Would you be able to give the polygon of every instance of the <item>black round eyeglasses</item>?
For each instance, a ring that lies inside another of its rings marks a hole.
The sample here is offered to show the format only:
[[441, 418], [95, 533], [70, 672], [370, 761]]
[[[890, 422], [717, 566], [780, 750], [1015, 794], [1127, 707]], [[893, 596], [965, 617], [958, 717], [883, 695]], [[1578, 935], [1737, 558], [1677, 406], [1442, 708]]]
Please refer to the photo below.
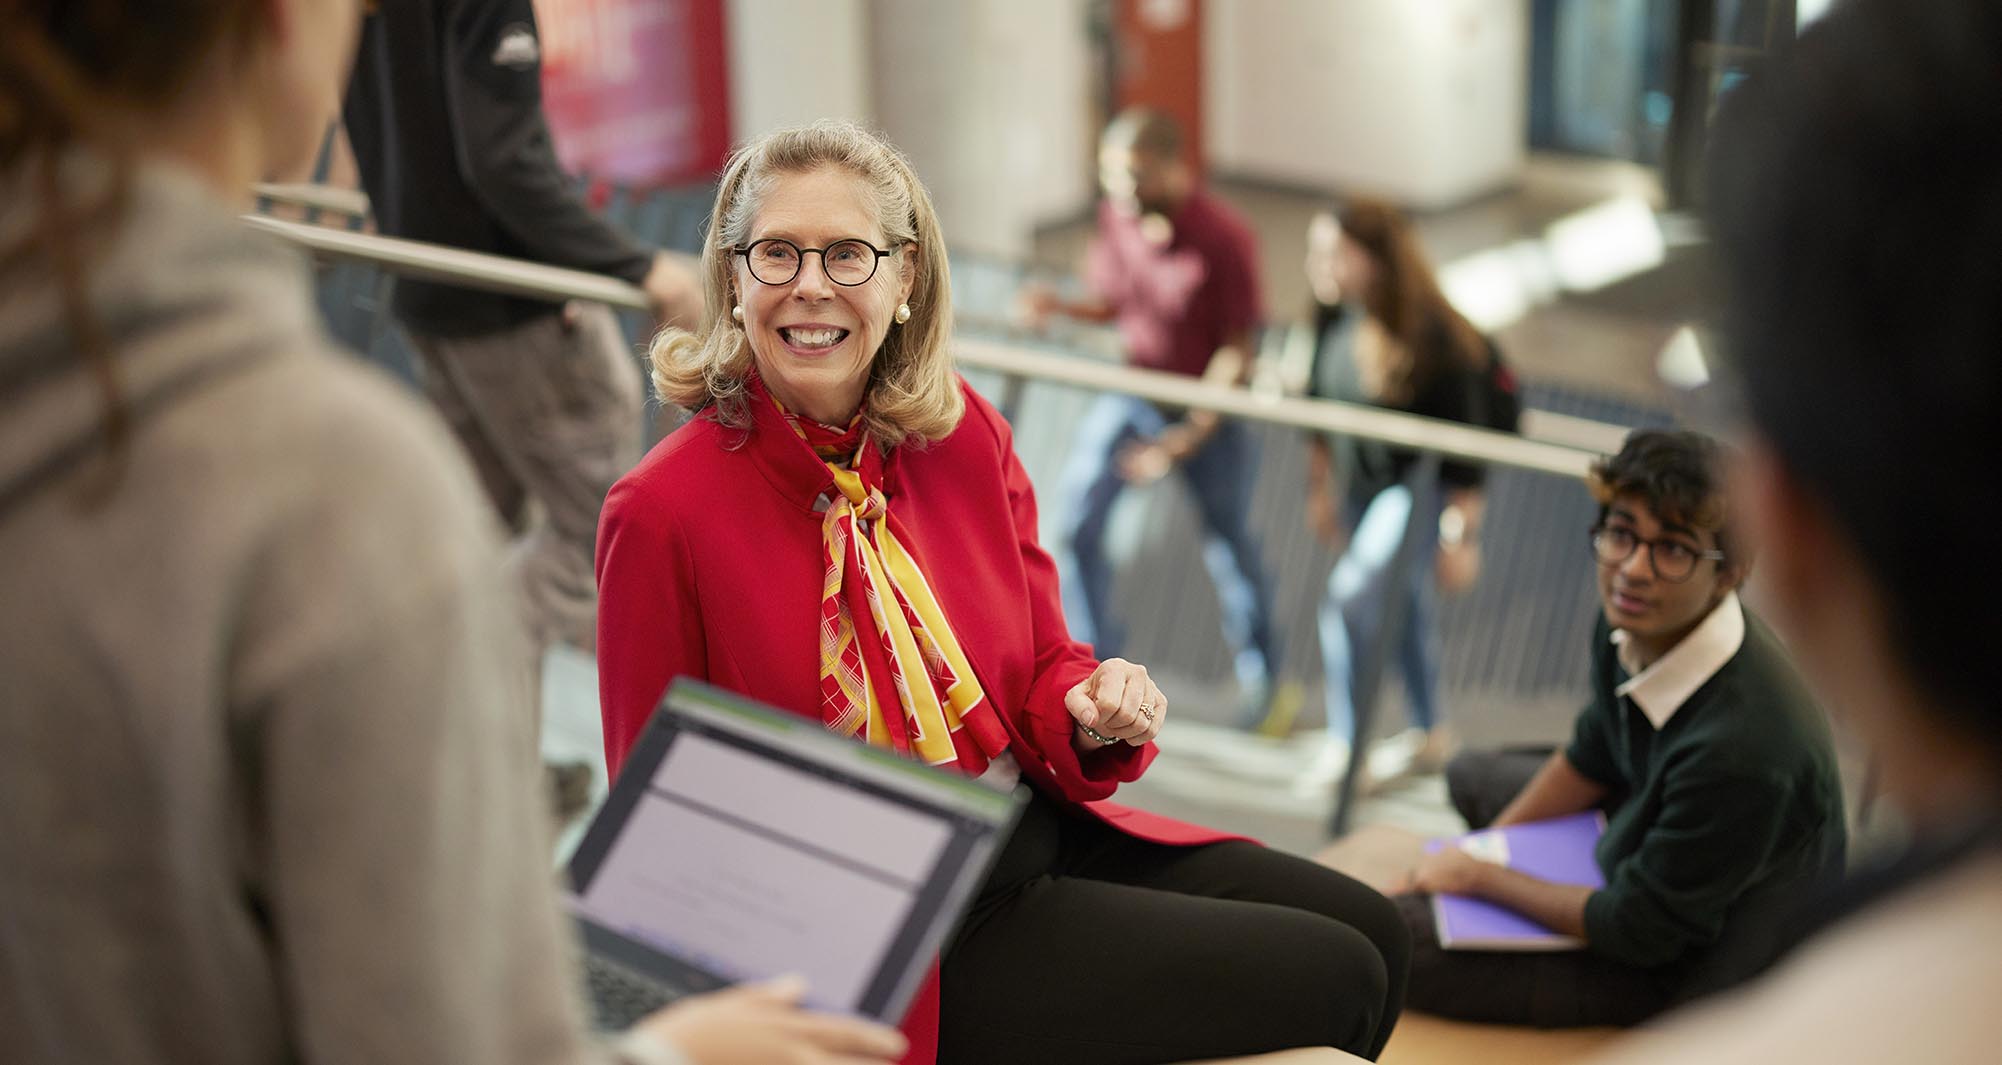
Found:
[[804, 248], [784, 238], [767, 238], [733, 250], [734, 254], [745, 258], [753, 277], [763, 284], [776, 286], [790, 283], [798, 276], [807, 253], [819, 254], [822, 259], [823, 271], [831, 282], [850, 287], [865, 284], [873, 277], [881, 260], [894, 253], [896, 249], [879, 249], [861, 238], [835, 241], [824, 248]]
[[1726, 558], [1723, 552], [1715, 550], [1696, 550], [1677, 540], [1662, 538], [1650, 540], [1642, 539], [1631, 529], [1619, 526], [1595, 525], [1590, 531], [1590, 543], [1595, 558], [1605, 565], [1620, 565], [1644, 545], [1648, 549], [1650, 565], [1657, 576], [1666, 581], [1679, 583], [1690, 579], [1701, 560], [1721, 562]]

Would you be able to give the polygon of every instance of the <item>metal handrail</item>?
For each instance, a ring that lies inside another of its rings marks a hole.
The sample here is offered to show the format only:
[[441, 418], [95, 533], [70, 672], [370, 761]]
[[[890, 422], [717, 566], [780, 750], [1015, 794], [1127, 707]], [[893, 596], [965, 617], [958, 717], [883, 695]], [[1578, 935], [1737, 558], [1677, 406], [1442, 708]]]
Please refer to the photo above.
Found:
[[640, 288], [608, 276], [440, 246], [428, 243], [287, 221], [251, 213], [242, 217], [246, 223], [324, 256], [370, 262], [402, 275], [430, 281], [445, 282], [523, 297], [554, 300], [579, 299], [628, 309], [647, 310], [651, 305]]
[[357, 218], [366, 217], [371, 209], [367, 195], [359, 190], [317, 183], [257, 183], [252, 186], [253, 193], [260, 198], [278, 203], [341, 214]]
[[1435, 452], [1448, 457], [1516, 467], [1565, 476], [1583, 476], [1594, 452], [1524, 438], [1518, 435], [1351, 402], [1270, 395], [1244, 389], [1221, 387], [1184, 375], [1061, 356], [977, 338], [963, 337], [955, 341], [955, 356], [962, 365], [1100, 391], [1116, 391], [1168, 405], [1207, 410], [1249, 421], [1369, 439], [1419, 451]]
[[[973, 337], [959, 337], [954, 352], [960, 364], [1017, 378], [1029, 378], [1094, 390], [1115, 391], [1174, 406], [1212, 411], [1244, 420], [1364, 438], [1456, 459], [1520, 468], [1569, 477], [1582, 477], [1598, 451], [1350, 402], [1275, 396], [1238, 388], [1223, 387], [1181, 375], [1056, 355], [1013, 344]], [[244, 216], [246, 223], [324, 256], [370, 262], [406, 276], [549, 300], [579, 299], [644, 311], [650, 303], [638, 287], [606, 276], [419, 242], [285, 221], [256, 214]]]

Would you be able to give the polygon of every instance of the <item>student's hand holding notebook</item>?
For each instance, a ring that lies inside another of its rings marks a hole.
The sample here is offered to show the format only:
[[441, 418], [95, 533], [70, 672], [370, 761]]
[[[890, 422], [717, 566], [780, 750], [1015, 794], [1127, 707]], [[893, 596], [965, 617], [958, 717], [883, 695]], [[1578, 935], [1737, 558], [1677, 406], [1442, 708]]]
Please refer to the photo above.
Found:
[[[1427, 844], [1428, 852], [1455, 845], [1475, 857], [1551, 882], [1599, 888], [1605, 885], [1594, 852], [1605, 825], [1603, 813], [1592, 811], [1565, 817], [1486, 830]], [[1465, 896], [1440, 893], [1431, 898], [1440, 945], [1443, 949], [1537, 951], [1580, 949], [1584, 944], [1574, 937], [1558, 934], [1526, 917], [1493, 902]]]

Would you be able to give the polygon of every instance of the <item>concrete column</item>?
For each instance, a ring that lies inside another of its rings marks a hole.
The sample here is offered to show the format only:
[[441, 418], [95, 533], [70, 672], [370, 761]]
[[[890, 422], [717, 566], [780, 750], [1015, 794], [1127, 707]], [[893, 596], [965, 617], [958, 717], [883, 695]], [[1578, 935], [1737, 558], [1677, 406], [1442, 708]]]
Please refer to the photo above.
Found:
[[870, 5], [863, 0], [731, 0], [726, 10], [733, 142], [739, 143], [775, 128], [806, 123], [823, 117], [869, 123], [873, 117], [870, 102], [871, 44], [868, 31]]
[[1206, 108], [1211, 166], [1216, 172], [1307, 187], [1369, 192], [1415, 208], [1439, 207], [1459, 202], [1513, 182], [1527, 155], [1528, 0], [1235, 0], [1206, 5]]
[[1073, 214], [1089, 204], [1094, 187], [1095, 131], [1089, 128], [1091, 86], [1084, 0], [879, 0], [869, 5], [874, 115], [887, 135], [908, 153], [935, 200], [949, 241], [955, 250], [1017, 261], [1026, 255], [1034, 225]]

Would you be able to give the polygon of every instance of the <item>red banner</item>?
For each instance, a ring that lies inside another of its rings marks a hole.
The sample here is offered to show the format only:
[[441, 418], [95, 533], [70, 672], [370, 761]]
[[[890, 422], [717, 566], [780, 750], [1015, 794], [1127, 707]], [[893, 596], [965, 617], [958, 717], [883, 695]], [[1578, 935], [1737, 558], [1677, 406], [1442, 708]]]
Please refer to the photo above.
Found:
[[559, 156], [567, 169], [602, 181], [641, 186], [687, 184], [710, 179], [727, 156], [730, 145], [729, 97], [723, 0], [534, 0], [540, 32], [545, 106]]

